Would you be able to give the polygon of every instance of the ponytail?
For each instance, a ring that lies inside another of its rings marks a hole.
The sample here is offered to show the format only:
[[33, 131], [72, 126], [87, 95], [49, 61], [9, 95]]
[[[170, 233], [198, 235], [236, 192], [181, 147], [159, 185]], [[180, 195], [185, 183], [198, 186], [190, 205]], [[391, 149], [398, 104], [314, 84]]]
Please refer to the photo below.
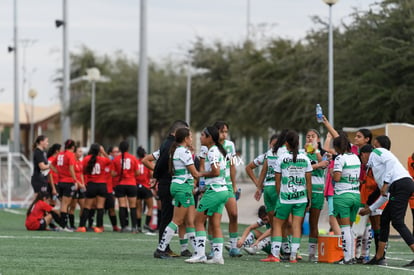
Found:
[[61, 147], [61, 145], [56, 143], [52, 145], [49, 149], [47, 153], [47, 158], [51, 157], [52, 156], [58, 151], [60, 151]]
[[277, 140], [273, 147], [273, 151], [272, 149], [273, 154], [277, 154], [278, 149], [284, 145], [286, 141], [286, 136], [289, 130], [287, 129], [283, 129], [279, 135]]
[[299, 138], [298, 134], [294, 131], [293, 130], [289, 130], [286, 134], [286, 142], [288, 145], [289, 149], [293, 156], [293, 161], [295, 164], [297, 160], [297, 156], [299, 152]]
[[169, 154], [169, 172], [172, 176], [174, 173], [173, 157], [175, 152], [175, 151], [180, 144], [184, 142], [186, 137], [190, 136], [190, 129], [186, 128], [180, 128], [176, 130], [175, 135], [175, 140], [170, 149]]
[[45, 135], [41, 135], [37, 137], [34, 142], [32, 146], [32, 150], [35, 150], [39, 144], [47, 138]]
[[125, 152], [127, 152], [129, 148], [129, 143], [126, 141], [122, 141], [119, 146], [119, 150], [121, 151], [121, 171], [119, 176], [119, 180], [123, 179], [122, 178], [124, 167]]
[[74, 140], [70, 139], [66, 140], [66, 141], [64, 145], [64, 149], [66, 150], [69, 149], [73, 149], [71, 148], [75, 147], [75, 143]]
[[26, 216], [29, 216], [31, 212], [34, 205], [39, 201], [44, 199], [45, 198], [50, 198], [50, 194], [47, 192], [39, 192], [36, 197], [34, 201], [31, 204], [28, 209], [26, 213]]
[[86, 167], [85, 168], [85, 174], [92, 174], [92, 172], [95, 166], [97, 159], [97, 157], [100, 151], [100, 145], [96, 143], [92, 144], [88, 153], [88, 155], [91, 155], [91, 157], [88, 162]]
[[223, 146], [219, 141], [219, 132], [217, 128], [215, 127], [209, 127], [211, 126], [204, 128], [204, 132], [208, 138], [208, 136], [211, 136], [214, 143], [218, 148], [222, 155], [225, 157], [227, 156], [227, 153]]

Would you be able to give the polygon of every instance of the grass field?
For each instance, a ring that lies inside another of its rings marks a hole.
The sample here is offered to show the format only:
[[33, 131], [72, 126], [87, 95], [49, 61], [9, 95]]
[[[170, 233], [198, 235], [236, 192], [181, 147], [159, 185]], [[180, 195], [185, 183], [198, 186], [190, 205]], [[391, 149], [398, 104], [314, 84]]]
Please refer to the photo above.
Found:
[[[355, 274], [388, 274], [392, 273], [405, 274], [414, 274], [414, 269], [400, 267], [412, 260], [413, 256], [408, 247], [399, 239], [391, 240], [388, 256], [388, 267], [356, 265], [338, 265], [318, 263], [310, 263], [306, 261], [307, 237], [303, 239], [301, 250], [305, 260], [296, 264], [282, 263], [263, 263], [258, 261], [266, 255], [260, 254], [252, 256], [246, 255], [240, 258], [229, 258], [228, 254], [224, 252], [225, 262], [224, 266], [200, 264], [185, 264], [183, 258], [178, 258], [167, 260], [156, 259], [152, 256], [157, 244], [157, 236], [150, 236], [143, 234], [139, 234], [104, 232], [100, 234], [92, 233], [79, 233], [26, 231], [24, 227], [24, 209], [15, 210], [0, 210], [0, 275], [13, 274], [155, 274], [249, 274]], [[171, 248], [178, 253], [179, 249], [178, 239], [174, 238]], [[226, 231], [226, 225], [222, 228]]]

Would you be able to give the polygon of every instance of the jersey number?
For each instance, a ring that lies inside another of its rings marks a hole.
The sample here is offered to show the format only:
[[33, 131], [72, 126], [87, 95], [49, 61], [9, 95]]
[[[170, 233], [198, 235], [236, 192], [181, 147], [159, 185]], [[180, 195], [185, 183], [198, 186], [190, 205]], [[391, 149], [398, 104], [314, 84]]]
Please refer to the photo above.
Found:
[[58, 155], [57, 160], [57, 165], [59, 166], [63, 166], [64, 162], [64, 155]]
[[101, 173], [101, 168], [99, 163], [96, 163], [92, 171], [92, 175], [102, 174]]

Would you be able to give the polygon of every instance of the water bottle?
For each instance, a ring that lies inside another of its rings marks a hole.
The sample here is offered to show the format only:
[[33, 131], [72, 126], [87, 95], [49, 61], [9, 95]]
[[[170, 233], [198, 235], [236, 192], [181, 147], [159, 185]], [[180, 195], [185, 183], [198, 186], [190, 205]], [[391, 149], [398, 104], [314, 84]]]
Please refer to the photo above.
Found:
[[239, 189], [235, 192], [235, 195], [236, 201], [239, 200], [241, 193], [241, 188], [237, 188]]
[[328, 156], [326, 152], [322, 157], [322, 161], [327, 161], [328, 160]]
[[204, 177], [200, 177], [199, 182], [199, 190], [200, 192], [204, 192], [205, 190], [205, 179]]
[[323, 121], [323, 115], [322, 108], [319, 103], [318, 105], [317, 103], [316, 108], [316, 114], [317, 122], [322, 123]]

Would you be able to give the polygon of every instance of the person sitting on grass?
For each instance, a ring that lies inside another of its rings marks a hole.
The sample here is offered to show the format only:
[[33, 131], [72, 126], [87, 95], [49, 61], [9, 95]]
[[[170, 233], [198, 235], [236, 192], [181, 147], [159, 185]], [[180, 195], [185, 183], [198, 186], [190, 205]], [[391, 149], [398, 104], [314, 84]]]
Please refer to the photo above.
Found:
[[49, 193], [45, 192], [39, 192], [27, 211], [25, 225], [27, 230], [33, 231], [34, 230], [47, 230], [48, 225], [53, 229], [57, 228], [52, 222], [53, 218], [59, 225], [60, 219], [60, 215], [59, 211], [54, 209], [49, 203], [51, 198]]

